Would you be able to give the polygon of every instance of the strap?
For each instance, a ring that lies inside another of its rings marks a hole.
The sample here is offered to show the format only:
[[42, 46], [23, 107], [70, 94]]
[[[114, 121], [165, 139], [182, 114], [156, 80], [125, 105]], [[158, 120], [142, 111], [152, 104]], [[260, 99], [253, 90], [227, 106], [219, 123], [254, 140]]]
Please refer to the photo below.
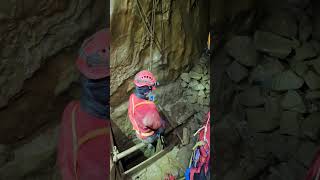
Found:
[[109, 132], [109, 128], [101, 128], [91, 131], [87, 132], [85, 135], [80, 138], [78, 144], [78, 148], [83, 144], [99, 136], [107, 135]]
[[72, 111], [71, 118], [72, 122], [71, 120], [72, 126], [72, 135], [73, 139], [72, 137], [73, 147], [73, 168], [76, 180], [78, 180], [77, 169], [77, 158], [78, 144], [77, 139], [76, 124], [76, 120], [75, 116], [76, 110], [77, 110], [79, 105], [76, 104], [73, 108]]
[[78, 140], [77, 134], [76, 119], [76, 112], [79, 107], [79, 105], [75, 105], [72, 110], [71, 121], [72, 119], [72, 134], [73, 140], [72, 138], [73, 146], [73, 168], [76, 180], [78, 180], [77, 165], [78, 159], [78, 150], [80, 147], [80, 146], [93, 139], [99, 136], [107, 135], [109, 132], [109, 128], [105, 127], [106, 128], [101, 128], [93, 130], [88, 132]]

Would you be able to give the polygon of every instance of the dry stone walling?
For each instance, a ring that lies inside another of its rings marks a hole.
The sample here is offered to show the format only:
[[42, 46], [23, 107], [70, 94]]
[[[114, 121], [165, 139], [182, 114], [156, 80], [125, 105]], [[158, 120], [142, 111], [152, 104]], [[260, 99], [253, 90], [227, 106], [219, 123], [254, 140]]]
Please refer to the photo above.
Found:
[[[320, 54], [318, 32], [320, 14], [314, 10], [313, 16], [306, 11], [295, 12], [288, 10], [274, 11], [265, 17], [257, 27], [253, 34], [235, 36], [228, 41], [223, 50], [225, 54], [214, 60], [228, 62], [225, 72], [231, 81], [230, 85], [233, 89], [233, 110], [225, 116], [216, 126], [216, 136], [224, 136], [217, 138], [221, 145], [220, 148], [225, 150], [221, 155], [219, 164], [224, 172], [224, 179], [281, 179], [300, 180], [304, 177], [319, 144], [320, 116]], [[188, 80], [192, 74], [183, 77]]]

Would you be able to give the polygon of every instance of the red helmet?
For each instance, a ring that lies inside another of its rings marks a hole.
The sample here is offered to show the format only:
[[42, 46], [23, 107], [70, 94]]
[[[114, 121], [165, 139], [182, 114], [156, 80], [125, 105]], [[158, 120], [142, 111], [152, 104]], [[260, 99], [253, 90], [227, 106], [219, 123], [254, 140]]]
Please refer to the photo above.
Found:
[[79, 57], [78, 58], [76, 64], [80, 72], [88, 78], [91, 79], [99, 79], [104, 78], [110, 76], [109, 63], [109, 58], [110, 36], [110, 30], [108, 29], [102, 29], [84, 41], [80, 49]]
[[158, 85], [156, 79], [152, 73], [146, 70], [143, 70], [136, 74], [136, 75], [134, 79], [134, 84], [139, 87], [146, 86], [153, 86], [155, 88], [156, 85]]

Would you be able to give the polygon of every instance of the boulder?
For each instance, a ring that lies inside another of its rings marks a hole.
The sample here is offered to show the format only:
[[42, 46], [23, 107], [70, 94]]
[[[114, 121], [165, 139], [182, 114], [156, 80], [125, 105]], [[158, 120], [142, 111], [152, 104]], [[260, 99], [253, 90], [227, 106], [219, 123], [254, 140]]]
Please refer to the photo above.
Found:
[[300, 44], [295, 41], [288, 39], [282, 37], [269, 32], [257, 31], [256, 31], [254, 35], [254, 42], [256, 49], [260, 51], [279, 58], [285, 58], [291, 53], [293, 49], [297, 48]]
[[284, 11], [276, 11], [269, 15], [262, 23], [260, 27], [260, 29], [263, 29], [264, 31], [268, 31], [276, 34], [282, 36], [295, 38], [297, 35], [298, 30], [298, 26], [294, 15], [290, 13], [283, 10]]
[[181, 84], [182, 87], [185, 88], [189, 85], [184, 81], [182, 81]]
[[279, 121], [271, 118], [271, 116], [267, 113], [266, 113], [264, 108], [249, 108], [251, 109], [246, 109], [246, 112], [248, 121], [248, 125], [251, 130], [255, 132], [262, 132], [274, 130], [275, 128], [279, 127]]
[[201, 65], [198, 64], [194, 66], [194, 67], [190, 70], [199, 74], [205, 74], [204, 70]]
[[298, 76], [293, 72], [291, 70], [287, 70], [285, 71], [280, 73], [274, 76], [271, 81], [271, 88], [274, 90], [279, 91], [290, 90], [299, 89], [304, 83], [303, 79]]
[[205, 86], [201, 84], [198, 84], [194, 86], [193, 89], [194, 90], [200, 91], [198, 90], [204, 90], [205, 88]]
[[320, 76], [316, 74], [316, 73], [311, 70], [309, 70], [303, 77], [306, 83], [311, 90], [315, 90], [320, 89]]
[[250, 107], [254, 107], [259, 106], [264, 104], [264, 99], [262, 95], [261, 94], [260, 88], [256, 86], [250, 88], [245, 90], [238, 95], [239, 97], [239, 102], [243, 105]]
[[230, 40], [226, 45], [227, 52], [238, 62], [243, 65], [248, 66], [255, 66], [257, 62], [258, 56], [258, 54], [255, 49], [254, 46], [253, 42], [251, 38], [247, 36], [236, 36]]
[[[192, 105], [191, 105], [189, 101], [185, 101], [184, 98], [182, 98], [173, 103], [168, 104], [164, 106], [164, 110], [168, 113], [165, 113], [169, 116], [166, 118], [172, 122], [179, 125], [183, 123], [189, 118], [194, 115], [195, 112]], [[196, 96], [197, 98], [197, 95]]]
[[301, 96], [295, 91], [293, 90], [289, 90], [285, 95], [282, 100], [281, 104], [282, 108], [287, 109], [285, 110], [297, 111], [295, 112], [305, 113], [306, 111], [306, 107], [303, 101]]
[[311, 114], [307, 117], [307, 118], [303, 120], [301, 125], [301, 129], [304, 135], [314, 139], [318, 139], [319, 138], [320, 126], [320, 120], [319, 122], [320, 116], [320, 112], [315, 112]]
[[197, 80], [200, 80], [202, 77], [202, 75], [196, 72], [190, 71], [189, 74], [190, 78]]
[[235, 61], [229, 66], [228, 66], [227, 70], [226, 70], [229, 77], [229, 78], [235, 82], [239, 82], [248, 76], [248, 70], [244, 67]]
[[317, 55], [316, 51], [314, 49], [310, 43], [304, 43], [302, 46], [296, 49], [295, 50], [295, 54], [294, 59], [298, 61], [300, 61], [316, 57]]
[[182, 73], [180, 77], [181, 77], [182, 80], [188, 83], [189, 83], [191, 79], [188, 73]]
[[283, 134], [291, 135], [295, 136], [299, 136], [300, 130], [300, 124], [299, 113], [297, 112], [288, 111], [284, 111], [282, 114], [282, 117], [280, 121], [280, 133]]

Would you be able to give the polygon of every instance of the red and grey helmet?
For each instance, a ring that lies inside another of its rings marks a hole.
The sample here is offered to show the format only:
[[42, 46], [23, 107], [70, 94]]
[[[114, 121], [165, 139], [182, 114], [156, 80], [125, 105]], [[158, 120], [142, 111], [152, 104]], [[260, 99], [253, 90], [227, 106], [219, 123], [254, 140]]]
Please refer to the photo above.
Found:
[[152, 73], [146, 70], [143, 70], [136, 74], [136, 75], [134, 79], [134, 84], [139, 87], [146, 86], [153, 87], [154, 90], [155, 88], [158, 84], [157, 80], [156, 79]]
[[78, 58], [76, 63], [77, 67], [81, 73], [89, 79], [99, 79], [104, 78], [110, 76], [109, 62], [110, 60], [109, 56], [110, 42], [110, 30], [108, 29], [102, 29], [84, 41], [80, 49], [79, 57]]

